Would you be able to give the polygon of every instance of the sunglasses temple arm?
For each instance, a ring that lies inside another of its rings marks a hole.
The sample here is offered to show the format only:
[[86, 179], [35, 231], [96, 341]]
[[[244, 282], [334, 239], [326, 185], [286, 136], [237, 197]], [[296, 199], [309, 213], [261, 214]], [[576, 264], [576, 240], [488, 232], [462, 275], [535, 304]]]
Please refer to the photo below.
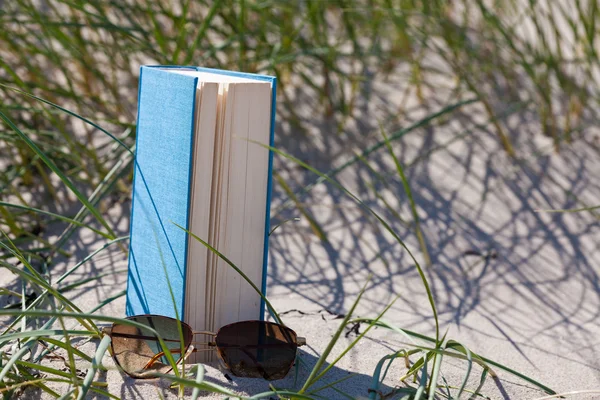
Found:
[[[157, 361], [165, 355], [165, 353], [163, 352], [159, 352], [153, 356], [143, 368], [143, 369], [147, 369], [152, 367], [156, 361]], [[177, 362], [177, 364], [188, 357], [190, 354], [197, 351], [197, 349], [192, 346], [190, 346], [190, 348], [185, 352], [184, 356], [180, 358]], [[179, 354], [181, 353], [181, 349], [169, 349], [170, 353]]]
[[[181, 362], [182, 360], [187, 358], [192, 353], [202, 351], [212, 351], [215, 349], [213, 348], [201, 349], [195, 348], [192, 344], [184, 355], [177, 363]], [[153, 366], [155, 362], [156, 362], [166, 354], [164, 352], [160, 352], [155, 355], [152, 358], [144, 367], [143, 369], [147, 369]], [[182, 350], [178, 349], [170, 349], [170, 353], [180, 354]], [[211, 344], [209, 341], [208, 345], [210, 346]]]
[[185, 352], [184, 356], [179, 359], [177, 363], [178, 364], [183, 361], [187, 359], [192, 353], [197, 351], [197, 349], [192, 345], [190, 345], [190, 346], [186, 352]]

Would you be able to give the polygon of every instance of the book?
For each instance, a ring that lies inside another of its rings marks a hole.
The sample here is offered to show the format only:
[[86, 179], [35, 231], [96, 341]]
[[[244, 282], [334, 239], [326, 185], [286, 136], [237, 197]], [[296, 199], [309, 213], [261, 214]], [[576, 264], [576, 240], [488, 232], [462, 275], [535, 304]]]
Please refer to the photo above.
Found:
[[230, 322], [263, 319], [264, 307], [262, 299], [245, 280], [219, 257], [176, 225], [185, 228], [210, 244], [235, 264], [265, 293], [272, 162], [272, 153], [265, 146], [273, 146], [276, 81], [275, 77], [196, 67], [157, 66], [142, 66], [140, 71], [136, 149], [130, 230], [130, 244], [126, 307], [126, 315], [155, 314], [179, 318], [196, 330], [216, 331]]

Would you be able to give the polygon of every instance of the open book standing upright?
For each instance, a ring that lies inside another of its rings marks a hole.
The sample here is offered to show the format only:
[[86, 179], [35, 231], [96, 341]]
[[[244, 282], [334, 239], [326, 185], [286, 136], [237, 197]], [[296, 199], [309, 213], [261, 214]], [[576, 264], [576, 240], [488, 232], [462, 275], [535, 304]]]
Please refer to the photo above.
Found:
[[265, 292], [271, 182], [272, 154], [264, 145], [273, 145], [276, 82], [274, 77], [194, 67], [142, 66], [140, 74], [136, 151], [131, 220], [131, 232], [126, 315], [155, 314], [181, 318], [194, 329], [214, 331], [226, 324], [242, 320], [262, 319], [265, 308], [261, 298], [248, 283], [220, 258], [178, 226], [184, 227], [221, 252]]

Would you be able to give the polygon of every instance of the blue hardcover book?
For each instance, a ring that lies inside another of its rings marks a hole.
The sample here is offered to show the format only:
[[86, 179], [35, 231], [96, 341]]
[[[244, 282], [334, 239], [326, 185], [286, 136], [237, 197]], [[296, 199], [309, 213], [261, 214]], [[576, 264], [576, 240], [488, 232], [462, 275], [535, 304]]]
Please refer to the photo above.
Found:
[[264, 305], [259, 295], [224, 261], [179, 227], [185, 228], [213, 246], [239, 267], [265, 293], [272, 162], [272, 153], [258, 143], [273, 146], [276, 82], [274, 77], [195, 67], [155, 66], [142, 66], [140, 72], [137, 133], [130, 234], [130, 244], [126, 315], [155, 314], [180, 318], [197, 330], [215, 330], [235, 320], [263, 319]]

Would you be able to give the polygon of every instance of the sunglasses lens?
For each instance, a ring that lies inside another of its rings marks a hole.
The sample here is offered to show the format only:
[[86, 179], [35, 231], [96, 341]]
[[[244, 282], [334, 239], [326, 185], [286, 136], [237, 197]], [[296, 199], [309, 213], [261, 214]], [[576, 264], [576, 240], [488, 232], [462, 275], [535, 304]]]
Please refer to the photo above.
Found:
[[270, 380], [280, 379], [284, 378], [295, 360], [297, 345], [295, 332], [288, 328], [273, 323], [260, 321], [247, 321], [230, 324], [220, 329], [215, 339], [217, 347], [217, 351], [220, 358], [233, 375], [241, 377], [258, 377]]
[[[167, 360], [157, 337], [151, 330], [122, 324], [114, 323], [112, 329], [111, 336], [113, 355], [117, 363], [126, 373], [135, 378], [152, 378], [152, 372], [168, 373], [172, 368]], [[187, 350], [192, 340], [192, 330], [188, 325], [167, 317], [155, 316], [135, 316], [126, 319], [145, 325], [159, 333], [176, 362], [183, 356], [181, 342], [182, 337], [184, 341], [183, 351]], [[181, 325], [182, 335], [180, 335], [179, 325]]]

